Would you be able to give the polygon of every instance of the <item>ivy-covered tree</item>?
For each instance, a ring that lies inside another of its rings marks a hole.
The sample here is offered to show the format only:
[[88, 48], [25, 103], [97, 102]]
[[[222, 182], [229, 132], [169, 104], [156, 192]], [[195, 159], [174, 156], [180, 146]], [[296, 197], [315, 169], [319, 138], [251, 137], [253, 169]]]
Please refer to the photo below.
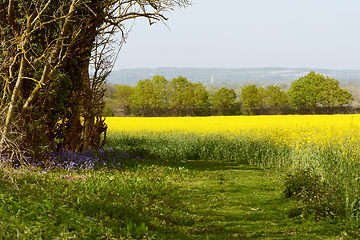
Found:
[[116, 42], [112, 41], [114, 34], [120, 32], [123, 41], [127, 36], [128, 31], [126, 21], [141, 17], [147, 18], [150, 24], [167, 20], [164, 13], [177, 7], [186, 7], [192, 3], [187, 0], [156, 0], [152, 1], [118, 0], [114, 1], [86, 0], [67, 0], [61, 1], [41, 0], [37, 1], [27, 0], [21, 1], [5, 0], [0, 2], [0, 62], [1, 110], [0, 149], [1, 155], [7, 157], [24, 155], [24, 150], [32, 150], [38, 153], [64, 148], [81, 151], [90, 147], [98, 147], [100, 143], [100, 134], [107, 129], [101, 114], [105, 104], [104, 99], [106, 78], [110, 72], [117, 54], [113, 50]]

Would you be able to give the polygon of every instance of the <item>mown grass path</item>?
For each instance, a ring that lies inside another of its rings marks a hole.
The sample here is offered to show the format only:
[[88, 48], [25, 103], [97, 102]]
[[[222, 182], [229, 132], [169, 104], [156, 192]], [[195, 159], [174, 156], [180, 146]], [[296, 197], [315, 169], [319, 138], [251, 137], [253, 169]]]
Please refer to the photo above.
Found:
[[178, 204], [177, 208], [186, 206], [194, 219], [194, 225], [181, 230], [182, 234], [190, 239], [231, 239], [235, 238], [266, 239], [343, 239], [343, 235], [347, 235], [341, 228], [339, 223], [335, 224], [329, 221], [314, 221], [311, 217], [306, 219], [299, 217], [289, 219], [288, 214], [291, 202], [283, 198], [283, 178], [271, 171], [261, 170], [246, 164], [211, 162], [201, 161], [187, 161], [187, 168], [198, 170], [198, 174], [189, 181], [181, 184], [176, 193], [170, 195]]

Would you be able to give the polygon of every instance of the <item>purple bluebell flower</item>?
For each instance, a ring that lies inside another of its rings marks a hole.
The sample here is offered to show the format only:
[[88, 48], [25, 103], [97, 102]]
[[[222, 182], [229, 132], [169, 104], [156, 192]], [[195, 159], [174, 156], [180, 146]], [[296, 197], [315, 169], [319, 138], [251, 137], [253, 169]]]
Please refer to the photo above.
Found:
[[[78, 152], [62, 149], [58, 152], [53, 152], [45, 154], [43, 158], [48, 159], [48, 162], [43, 162], [37, 159], [32, 159], [28, 158], [27, 160], [31, 165], [35, 166], [44, 166], [45, 164], [44, 173], [52, 169], [63, 169], [69, 171], [88, 170], [92, 170], [100, 168], [116, 168], [124, 166], [128, 164], [133, 164], [140, 160], [142, 160], [140, 156], [134, 156], [129, 152], [118, 148], [108, 147], [110, 148], [98, 149], [88, 149], [83, 152]], [[1, 158], [0, 163], [6, 164], [6, 162], [10, 162], [5, 158]], [[20, 163], [16, 168], [21, 168]]]

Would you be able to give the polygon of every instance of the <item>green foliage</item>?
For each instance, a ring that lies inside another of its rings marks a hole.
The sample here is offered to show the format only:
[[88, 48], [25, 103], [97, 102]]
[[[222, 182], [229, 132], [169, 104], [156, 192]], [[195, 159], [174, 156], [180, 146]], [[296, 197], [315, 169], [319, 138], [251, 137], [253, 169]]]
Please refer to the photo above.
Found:
[[282, 91], [280, 87], [271, 85], [267, 87], [266, 92], [266, 93], [268, 97], [268, 105], [275, 108], [284, 107], [288, 105], [288, 98], [287, 94], [283, 91]]
[[250, 84], [241, 89], [241, 98], [245, 107], [251, 112], [254, 109], [258, 107], [262, 108], [266, 107], [267, 109], [268, 107], [277, 109], [281, 107], [286, 107], [288, 104], [288, 99], [287, 95], [280, 87], [271, 85], [267, 86], [266, 88], [262, 87], [258, 87], [254, 84]]
[[[36, 152], [40, 149], [44, 150], [51, 151], [51, 140], [57, 135], [61, 135], [61, 123], [59, 123], [59, 119], [66, 115], [68, 105], [70, 90], [74, 85], [67, 75], [58, 71], [54, 73], [53, 80], [50, 84], [40, 90], [37, 101], [33, 105], [24, 115], [24, 119], [27, 123], [25, 127], [28, 138], [26, 142], [27, 148]], [[27, 83], [26, 86], [29, 87], [32, 83]], [[35, 74], [39, 74], [38, 70]]]
[[[119, 102], [119, 107], [125, 110], [125, 115], [129, 115], [132, 111], [134, 115], [151, 116], [159, 116], [168, 109], [173, 109], [179, 117], [184, 114], [189, 115], [194, 115], [194, 109], [196, 109], [198, 114], [206, 114], [206, 110], [209, 106], [209, 100], [208, 93], [202, 83], [191, 83], [185, 78], [181, 77], [175, 78], [171, 81], [167, 81], [164, 76], [155, 75], [150, 81], [150, 79], [140, 80], [134, 88], [124, 85], [119, 86], [116, 94], [116, 98]], [[139, 109], [138, 113], [135, 112]]]
[[293, 172], [288, 174], [285, 180], [285, 186], [284, 195], [288, 198], [295, 198], [299, 200], [300, 204], [289, 212], [289, 216], [304, 215], [314, 215], [315, 219], [324, 218], [333, 218], [337, 216], [346, 216], [346, 207], [345, 200], [336, 184], [323, 181], [319, 175], [313, 173], [311, 170], [299, 168]]
[[160, 108], [162, 107], [164, 108], [168, 106], [167, 99], [169, 94], [168, 87], [168, 82], [165, 78], [164, 76], [154, 75], [151, 81], [152, 93], [150, 97], [151, 108], [152, 107], [157, 113], [158, 116], [159, 114]]
[[111, 113], [112, 116], [115, 116], [117, 114], [118, 108], [118, 101], [115, 99], [114, 98], [110, 98], [106, 97], [105, 100], [106, 104], [104, 109], [104, 113], [107, 112], [108, 117]]
[[255, 108], [259, 103], [259, 91], [255, 84], [250, 84], [247, 86], [242, 88], [241, 91], [241, 98], [245, 107], [250, 108]]
[[135, 88], [125, 85], [118, 86], [118, 91], [115, 95], [119, 102], [119, 107], [124, 110], [124, 115], [147, 116], [154, 116], [215, 115], [263, 114], [294, 114], [303, 112], [289, 106], [301, 107], [305, 110], [309, 109], [309, 113], [316, 113], [315, 108], [324, 107], [339, 107], [350, 103], [353, 98], [347, 90], [339, 88], [339, 81], [311, 72], [305, 76], [300, 78], [292, 83], [292, 87], [287, 94], [285, 90], [278, 86], [269, 85], [265, 87], [258, 87], [254, 84], [250, 84], [241, 88], [241, 102], [236, 100], [237, 95], [235, 90], [224, 87], [217, 89], [214, 88], [206, 90], [202, 83], [194, 83], [190, 82], [185, 78], [180, 76], [169, 81], [163, 76], [156, 75], [151, 79], [140, 80]]
[[170, 81], [171, 97], [171, 107], [178, 110], [177, 114], [180, 116], [182, 115], [182, 112], [192, 99], [193, 98], [193, 94], [191, 90], [190, 83], [187, 79], [182, 77], [182, 76], [177, 77], [179, 78], [173, 78], [171, 82]]
[[124, 109], [128, 108], [132, 106], [131, 96], [132, 96], [134, 90], [133, 87], [126, 85], [117, 85], [116, 93], [114, 95], [118, 103], [119, 107]]
[[[258, 103], [253, 106], [256, 106], [263, 107], [267, 105], [268, 105], [269, 99], [268, 93], [267, 89], [266, 89], [263, 87], [259, 87], [258, 90]], [[247, 98], [251, 97], [249, 95], [245, 94], [245, 99], [247, 96]], [[253, 95], [252, 97], [254, 97]], [[246, 91], [245, 92], [246, 94]], [[255, 98], [256, 100], [256, 97]]]
[[305, 76], [301, 77], [292, 83], [290, 89], [288, 93], [290, 104], [294, 106], [306, 108], [307, 107], [314, 108], [318, 106], [328, 106], [330, 107], [337, 106], [349, 103], [353, 98], [350, 93], [343, 89], [339, 88], [339, 83], [336, 79], [331, 79], [320, 74], [316, 74], [313, 70]]
[[322, 78], [320, 74], [316, 74], [312, 71], [304, 77], [301, 77], [292, 83], [288, 94], [290, 98], [290, 104], [294, 106], [307, 107], [316, 107], [321, 100], [321, 90]]
[[213, 106], [214, 108], [218, 108], [222, 110], [226, 110], [233, 107], [235, 104], [236, 98], [236, 94], [234, 90], [232, 89], [228, 89], [224, 87], [223, 87], [217, 91], [214, 95], [212, 99]]
[[194, 101], [193, 106], [199, 108], [204, 108], [208, 106], [209, 104], [209, 95], [205, 88], [202, 84], [203, 83], [195, 83], [194, 85], [193, 83], [194, 89]]
[[322, 93], [322, 99], [321, 103], [323, 106], [327, 106], [331, 107], [343, 105], [350, 103], [350, 101], [354, 99], [350, 93], [346, 90], [339, 87], [339, 81], [334, 79], [327, 76], [326, 77], [322, 83], [322, 90], [321, 95]]
[[150, 104], [152, 93], [151, 81], [148, 79], [144, 79], [146, 80], [140, 80], [134, 88], [133, 93], [131, 96], [131, 99], [134, 106], [140, 108], [144, 110], [146, 108], [150, 106]]
[[114, 113], [109, 106], [106, 106], [103, 112], [103, 116], [106, 117], [113, 117], [114, 115]]

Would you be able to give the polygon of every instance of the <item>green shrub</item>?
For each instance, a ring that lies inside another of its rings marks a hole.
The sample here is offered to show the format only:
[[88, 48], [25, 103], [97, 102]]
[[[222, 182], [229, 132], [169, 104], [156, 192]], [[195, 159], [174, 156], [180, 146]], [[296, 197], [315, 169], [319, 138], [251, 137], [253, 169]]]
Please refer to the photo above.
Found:
[[333, 218], [336, 216], [345, 216], [346, 212], [345, 200], [340, 193], [339, 188], [336, 183], [329, 183], [322, 180], [320, 176], [314, 173], [309, 169], [304, 169], [298, 168], [293, 172], [286, 175], [285, 184], [284, 197], [289, 198], [294, 198], [299, 201], [299, 206], [294, 207], [289, 213], [290, 217], [301, 215], [314, 215], [316, 219], [327, 217], [328, 218]]

